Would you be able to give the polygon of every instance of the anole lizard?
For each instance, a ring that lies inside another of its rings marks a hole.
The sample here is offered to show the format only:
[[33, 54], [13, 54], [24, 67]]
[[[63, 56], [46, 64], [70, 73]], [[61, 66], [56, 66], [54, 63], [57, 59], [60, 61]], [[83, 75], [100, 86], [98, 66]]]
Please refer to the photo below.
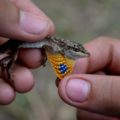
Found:
[[37, 48], [42, 50], [43, 57], [42, 62], [42, 63], [44, 66], [47, 59], [47, 58], [49, 59], [52, 65], [57, 76], [60, 80], [64, 77], [72, 72], [74, 65], [75, 60], [82, 57], [87, 57], [90, 55], [81, 44], [69, 40], [61, 39], [63, 38], [54, 37], [49, 37], [51, 36], [47, 37], [42, 40], [35, 42], [25, 42], [11, 39], [4, 43], [5, 44], [0, 45], [0, 54], [8, 54], [0, 60], [1, 73], [5, 79], [13, 85], [12, 74], [12, 68], [14, 64], [14, 63], [17, 59], [17, 54], [18, 56], [19, 49], [24, 48]]

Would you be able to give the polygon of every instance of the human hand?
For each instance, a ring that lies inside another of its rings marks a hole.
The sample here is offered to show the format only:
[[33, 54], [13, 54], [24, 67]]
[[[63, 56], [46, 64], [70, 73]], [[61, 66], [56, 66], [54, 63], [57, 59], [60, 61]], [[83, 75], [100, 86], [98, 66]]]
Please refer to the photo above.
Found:
[[80, 120], [119, 120], [120, 116], [120, 64], [120, 41], [110, 38], [105, 37], [101, 37], [92, 41], [85, 45], [86, 49], [92, 54], [89, 58], [80, 59], [76, 61], [76, 65], [75, 66], [73, 75], [68, 76], [65, 78], [60, 82], [58, 87], [59, 93], [62, 99], [67, 103], [77, 108], [78, 109], [77, 114], [77, 119]]
[[[29, 0], [0, 0], [0, 44], [4, 42], [5, 42], [5, 38], [10, 38], [27, 41], [34, 41], [39, 40], [47, 36], [52, 34], [54, 31], [54, 26], [51, 20], [39, 9]], [[15, 93], [18, 92], [23, 93], [28, 91], [33, 87], [34, 83], [33, 77], [31, 71], [28, 69], [40, 66], [41, 55], [39, 50], [35, 49], [28, 49], [26, 50], [21, 50], [20, 53], [19, 58], [22, 62], [24, 64], [16, 64], [14, 69], [13, 67], [14, 82], [15, 88], [14, 90], [8, 83], [7, 83], [2, 79], [0, 79], [0, 104], [7, 104], [12, 102], [15, 98]]]

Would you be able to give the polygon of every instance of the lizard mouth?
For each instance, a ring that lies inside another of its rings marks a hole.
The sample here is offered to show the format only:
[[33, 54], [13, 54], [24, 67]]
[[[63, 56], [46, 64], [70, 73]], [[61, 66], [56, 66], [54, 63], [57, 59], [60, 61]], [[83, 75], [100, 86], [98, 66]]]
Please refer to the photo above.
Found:
[[86, 51], [83, 53], [83, 57], [86, 56], [84, 57], [89, 57], [90, 55], [90, 53]]
[[88, 57], [90, 56], [90, 53], [86, 51], [82, 51], [76, 52], [77, 51], [67, 50], [69, 51], [65, 51], [65, 53], [66, 57], [67, 57], [74, 60], [81, 58]]
[[78, 59], [79, 58], [85, 57], [89, 57], [90, 55], [90, 53], [86, 51], [87, 52], [76, 52], [76, 54], [74, 54], [74, 57]]

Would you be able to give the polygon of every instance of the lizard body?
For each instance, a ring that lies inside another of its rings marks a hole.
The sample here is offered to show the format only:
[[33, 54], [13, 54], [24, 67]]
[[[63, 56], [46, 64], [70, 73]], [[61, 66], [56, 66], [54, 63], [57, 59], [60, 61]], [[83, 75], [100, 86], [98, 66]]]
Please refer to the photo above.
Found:
[[74, 60], [75, 60], [82, 57], [87, 57], [90, 55], [81, 44], [68, 40], [63, 39], [55, 37], [47, 37], [42, 40], [34, 42], [26, 42], [14, 40], [10, 40], [7, 42], [1, 45], [0, 46], [0, 54], [6, 53], [7, 55], [7, 56], [1, 59], [0, 62], [1, 69], [2, 73], [4, 70], [6, 74], [7, 72], [7, 79], [12, 79], [11, 73], [11, 69], [15, 61], [16, 61], [18, 52], [20, 48], [38, 48], [43, 50], [44, 52], [45, 50], [43, 57], [43, 64], [45, 63], [47, 58], [49, 59], [51, 63], [58, 78], [61, 79], [72, 72], [74, 64]]

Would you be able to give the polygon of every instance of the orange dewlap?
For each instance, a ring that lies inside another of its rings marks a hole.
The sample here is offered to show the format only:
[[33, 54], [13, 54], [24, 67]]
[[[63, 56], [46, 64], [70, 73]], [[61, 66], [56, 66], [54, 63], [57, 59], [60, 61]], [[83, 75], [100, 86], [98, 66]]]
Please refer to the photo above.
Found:
[[58, 53], [54, 54], [47, 52], [47, 56], [55, 72], [57, 76], [60, 80], [62, 79], [67, 75], [71, 74], [72, 73], [75, 61], [71, 59], [67, 58], [63, 55]]

